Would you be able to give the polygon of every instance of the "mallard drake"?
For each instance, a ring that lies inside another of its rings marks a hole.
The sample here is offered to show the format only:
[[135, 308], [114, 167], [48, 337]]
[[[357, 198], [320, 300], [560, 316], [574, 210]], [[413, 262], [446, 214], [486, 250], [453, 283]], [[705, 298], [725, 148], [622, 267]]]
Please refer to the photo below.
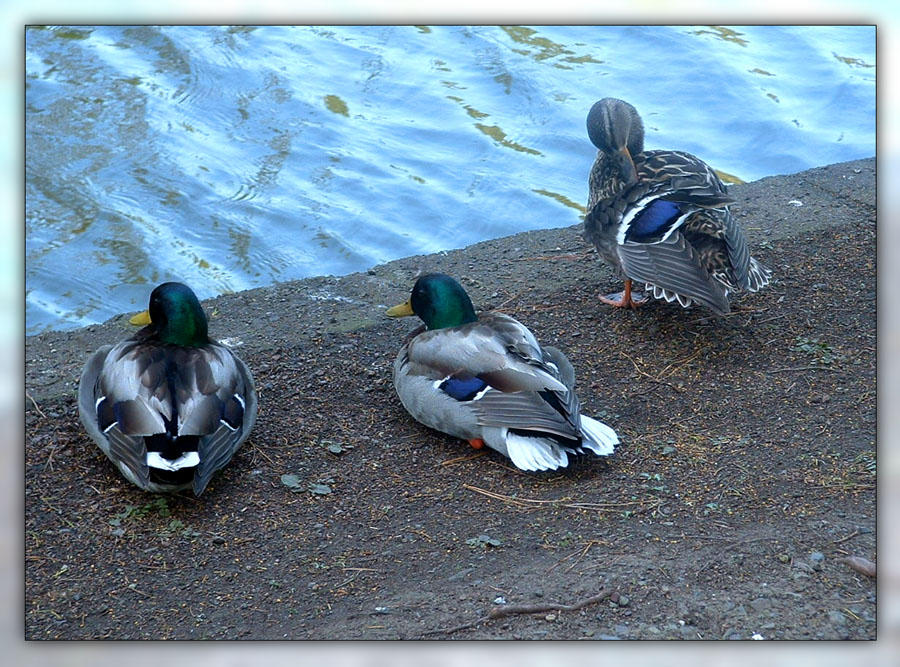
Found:
[[89, 435], [128, 480], [147, 491], [167, 492], [190, 488], [199, 497], [215, 472], [225, 466], [252, 430], [257, 414], [257, 396], [252, 375], [244, 363], [228, 348], [208, 338], [207, 319], [193, 291], [182, 283], [168, 282], [155, 287], [150, 296], [149, 309], [131, 319], [132, 324], [147, 324], [132, 337], [118, 344], [104, 346], [90, 357], [82, 372], [79, 389], [79, 415]]
[[675, 300], [686, 308], [696, 301], [720, 315], [729, 312], [729, 293], [743, 289], [753, 293], [769, 283], [771, 272], [750, 256], [744, 233], [732, 217], [727, 204], [733, 203], [720, 179], [708, 165], [693, 155], [679, 151], [657, 150], [643, 151], [644, 132], [641, 119], [632, 104], [613, 98], [606, 98], [594, 103], [586, 119], [589, 139], [599, 151], [589, 175], [589, 199], [584, 224], [584, 238], [593, 244], [602, 258], [617, 270], [625, 280], [625, 292], [600, 297], [602, 302], [621, 307], [638, 305], [647, 300], [631, 293], [631, 281], [642, 282], [653, 296], [671, 302]]
[[551, 346], [541, 347], [530, 330], [510, 316], [495, 311], [476, 315], [468, 294], [456, 280], [444, 274], [429, 274], [418, 277], [408, 301], [385, 311], [391, 317], [417, 315], [425, 324], [411, 332], [396, 358], [393, 369], [394, 386], [403, 406], [419, 423], [468, 441], [474, 448], [489, 447], [508, 457], [522, 470], [551, 470], [568, 465], [568, 456], [588, 450], [602, 457], [611, 454], [619, 440], [611, 427], [580, 413], [580, 402], [574, 391], [574, 369], [563, 353]]

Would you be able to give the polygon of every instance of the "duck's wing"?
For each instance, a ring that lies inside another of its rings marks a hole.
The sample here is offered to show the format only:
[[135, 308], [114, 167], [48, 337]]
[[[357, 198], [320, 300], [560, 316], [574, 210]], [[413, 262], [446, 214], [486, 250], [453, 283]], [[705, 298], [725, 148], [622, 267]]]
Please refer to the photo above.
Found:
[[760, 265], [751, 257], [745, 234], [727, 206], [733, 202], [721, 180], [707, 164], [690, 154], [674, 151], [653, 151], [654, 155], [646, 163], [654, 165], [648, 168], [659, 180], [661, 190], [669, 190], [661, 198], [665, 200], [689, 206], [694, 209], [684, 223], [684, 230], [690, 242], [699, 252], [709, 271], [725, 284], [733, 288], [756, 291], [769, 282], [771, 271]]
[[[459, 415], [459, 419], [473, 419], [478, 426], [543, 432], [569, 439], [578, 439], [578, 401], [565, 380], [566, 375], [575, 376], [563, 354], [552, 348], [542, 350], [531, 332], [514, 318], [498, 313], [486, 313], [470, 325], [423, 332], [412, 340], [401, 356], [398, 369], [409, 378], [426, 378], [436, 393], [435, 401], [445, 406], [449, 400], [474, 417]], [[443, 409], [433, 402], [432, 407], [435, 413]], [[423, 389], [428, 385], [420, 382]]]
[[216, 404], [204, 407], [219, 419], [216, 429], [209, 435], [201, 437], [198, 449], [200, 460], [195, 472], [193, 487], [195, 494], [199, 496], [206, 487], [214, 473], [226, 465], [253, 428], [257, 413], [257, 394], [251, 372], [241, 359], [221, 347], [222, 352], [211, 366], [218, 364], [215, 375], [219, 377], [216, 392]]
[[494, 426], [553, 434], [568, 439], [579, 439], [580, 402], [572, 388], [574, 384], [574, 370], [565, 355], [554, 346], [541, 347], [542, 361], [566, 389], [556, 390], [503, 392], [499, 391], [487, 392], [475, 406], [480, 424], [484, 426]]
[[718, 314], [729, 313], [729, 305], [725, 288], [717, 282], [710, 279], [709, 273], [702, 265], [697, 251], [677, 230], [665, 240], [653, 243], [645, 243], [626, 241], [618, 246], [617, 251], [626, 275], [633, 280], [656, 286], [671, 293], [692, 299], [708, 307]]
[[102, 347], [90, 358], [83, 371], [79, 387], [79, 416], [88, 433], [101, 449], [126, 475], [132, 482], [145, 489], [149, 483], [149, 470], [144, 435], [164, 431], [165, 427], [160, 415], [145, 401], [138, 398], [141, 391], [140, 366], [126, 355], [133, 346], [130, 342]]
[[552, 368], [543, 359], [540, 348], [532, 333], [514, 318], [498, 313], [481, 314], [478, 321], [457, 327], [425, 331], [408, 343], [409, 362], [429, 368], [439, 377], [477, 377], [501, 392], [554, 390], [565, 391], [566, 387], [556, 376]]

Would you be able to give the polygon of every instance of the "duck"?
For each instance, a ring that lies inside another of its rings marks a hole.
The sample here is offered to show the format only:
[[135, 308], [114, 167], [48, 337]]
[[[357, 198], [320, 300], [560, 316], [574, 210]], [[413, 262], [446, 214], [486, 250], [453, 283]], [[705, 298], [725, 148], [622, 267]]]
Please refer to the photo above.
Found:
[[440, 273], [427, 273], [416, 279], [409, 299], [385, 311], [388, 317], [418, 316], [423, 323], [408, 335], [393, 364], [393, 382], [401, 404], [415, 420], [433, 429], [467, 441], [476, 450], [486, 446], [509, 458], [517, 468], [527, 471], [554, 470], [568, 466], [569, 457], [590, 453], [600, 456], [611, 455], [620, 439], [611, 427], [581, 413], [579, 400], [574, 390], [575, 372], [565, 355], [554, 346], [541, 346], [528, 328], [511, 316], [493, 310], [476, 314], [468, 293], [453, 277]]
[[226, 466], [253, 429], [257, 413], [257, 394], [252, 374], [244, 362], [227, 347], [208, 338], [208, 320], [193, 290], [179, 282], [165, 282], [152, 289], [147, 310], [131, 318], [132, 325], [146, 325], [129, 339], [99, 348], [87, 361], [80, 378], [78, 401], [80, 419], [88, 434], [126, 479], [145, 491], [167, 493], [192, 488], [195, 496], [201, 495], [216, 472]]
[[613, 306], [634, 308], [650, 300], [647, 296], [632, 292], [632, 281], [643, 283], [654, 298], [678, 303], [685, 308], [697, 303], [722, 316], [730, 312], [730, 295], [741, 290], [756, 292], [770, 283], [772, 272], [751, 256], [745, 236], [729, 209], [733, 202], [719, 176], [704, 161], [689, 153], [670, 150], [644, 150], [644, 126], [635, 106], [617, 98], [603, 98], [592, 106], [586, 120], [589, 141], [599, 150], [589, 174], [589, 193], [583, 231], [584, 240], [594, 245], [600, 257], [624, 279], [624, 291], [599, 297], [602, 302]]

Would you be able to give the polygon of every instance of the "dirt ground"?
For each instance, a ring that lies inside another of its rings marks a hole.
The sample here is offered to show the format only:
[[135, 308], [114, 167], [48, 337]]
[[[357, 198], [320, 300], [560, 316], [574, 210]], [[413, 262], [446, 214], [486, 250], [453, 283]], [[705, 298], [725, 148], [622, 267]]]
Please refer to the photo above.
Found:
[[[78, 373], [90, 350], [131, 333], [122, 316], [103, 325], [33, 337], [26, 341], [24, 540], [24, 635], [26, 639], [751, 639], [876, 639], [876, 582], [841, 560], [852, 555], [876, 562], [875, 277], [875, 162], [873, 158], [730, 188], [755, 257], [773, 269], [777, 280], [762, 293], [740, 296], [727, 317], [657, 302], [629, 313], [601, 306], [595, 295], [619, 287], [573, 227], [532, 232], [434, 256], [408, 258], [343, 278], [322, 277], [206, 301], [212, 336], [231, 339], [255, 374], [260, 393], [259, 418], [252, 437], [202, 496], [146, 494], [125, 481], [80, 428], [75, 400]], [[499, 308], [525, 322], [542, 342], [564, 349], [575, 367], [584, 412], [614, 426], [623, 443], [609, 459], [581, 459], [562, 472], [534, 474], [516, 470], [507, 460], [416, 424], [394, 395], [390, 367], [404, 336], [417, 322], [384, 318], [383, 309], [406, 298], [418, 270], [442, 270], [460, 278], [478, 308]]]

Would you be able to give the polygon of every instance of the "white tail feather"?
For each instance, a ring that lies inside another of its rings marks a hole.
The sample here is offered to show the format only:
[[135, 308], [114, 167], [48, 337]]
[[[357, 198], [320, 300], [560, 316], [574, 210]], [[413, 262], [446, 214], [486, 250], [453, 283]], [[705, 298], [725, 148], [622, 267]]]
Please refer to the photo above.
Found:
[[692, 298], [679, 294], [650, 283], [646, 283], [645, 286], [646, 290], [651, 292], [655, 299], [664, 299], [670, 303], [676, 300], [682, 307], [687, 308], [691, 306], [693, 302]]
[[616, 445], [619, 444], [619, 438], [613, 429], [607, 425], [585, 415], [581, 415], [580, 420], [581, 430], [584, 437], [582, 442], [582, 446], [593, 451], [596, 455], [604, 456], [612, 454]]
[[165, 470], [174, 471], [178, 470], [182, 468], [197, 466], [200, 462], [199, 454], [195, 451], [187, 452], [177, 459], [171, 460], [163, 458], [158, 452], [154, 451], [147, 452], [147, 463], [149, 467]]
[[761, 265], [754, 258], [750, 258], [750, 266], [748, 271], [750, 284], [749, 291], [754, 292], [769, 284], [772, 274], [771, 270]]
[[552, 439], [521, 436], [513, 433], [507, 433], [506, 438], [507, 452], [510, 459], [519, 469], [532, 471], [539, 470], [554, 470], [560, 467], [565, 467], [568, 463], [567, 455]]

